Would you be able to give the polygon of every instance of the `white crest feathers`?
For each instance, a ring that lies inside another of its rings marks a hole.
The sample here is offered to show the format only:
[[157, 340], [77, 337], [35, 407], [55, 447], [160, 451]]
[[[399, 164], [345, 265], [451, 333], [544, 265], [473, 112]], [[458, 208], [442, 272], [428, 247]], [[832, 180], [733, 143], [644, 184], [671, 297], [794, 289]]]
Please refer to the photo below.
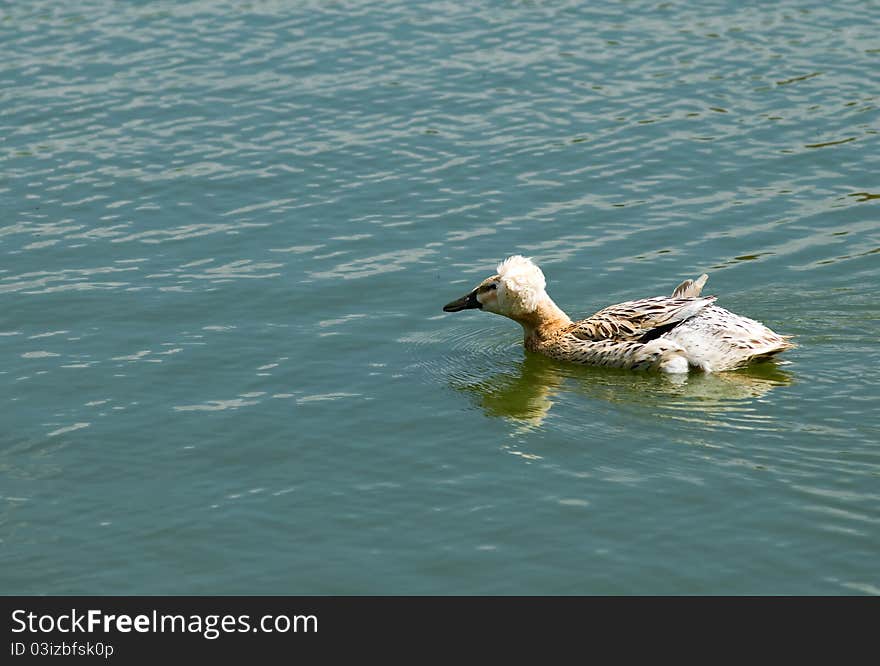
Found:
[[518, 255], [512, 255], [497, 265], [496, 270], [502, 283], [512, 302], [510, 304], [514, 309], [525, 312], [534, 311], [545, 296], [546, 279], [541, 269], [528, 258]]

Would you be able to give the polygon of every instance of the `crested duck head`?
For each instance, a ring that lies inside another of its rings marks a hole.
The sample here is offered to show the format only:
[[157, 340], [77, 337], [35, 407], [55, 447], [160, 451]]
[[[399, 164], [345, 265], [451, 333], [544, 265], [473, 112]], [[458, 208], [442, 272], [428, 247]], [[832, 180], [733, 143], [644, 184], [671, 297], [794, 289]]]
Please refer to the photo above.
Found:
[[498, 264], [495, 274], [485, 279], [470, 292], [444, 306], [444, 312], [456, 312], [467, 309], [479, 309], [506, 316], [522, 324], [528, 335], [536, 328], [550, 321], [569, 323], [568, 317], [555, 305], [546, 292], [546, 279], [540, 268], [528, 258], [515, 254]]

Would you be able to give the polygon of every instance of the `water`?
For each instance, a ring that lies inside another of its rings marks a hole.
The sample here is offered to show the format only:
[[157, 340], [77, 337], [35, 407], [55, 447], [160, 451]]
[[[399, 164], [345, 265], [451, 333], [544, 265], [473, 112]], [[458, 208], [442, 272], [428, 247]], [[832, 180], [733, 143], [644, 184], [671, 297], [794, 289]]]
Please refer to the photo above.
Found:
[[[565, 594], [570, 593], [880, 593], [880, 458], [878, 408], [880, 241], [878, 5], [838, 2], [462, 2], [95, 2], [7, 2], [0, 11], [0, 355], [0, 591], [7, 593]], [[440, 307], [492, 272], [497, 261], [517, 251], [536, 257], [548, 275], [550, 294], [574, 317], [611, 303], [670, 292], [682, 279], [707, 271], [720, 304], [797, 338], [788, 364], [714, 376], [669, 377], [568, 366], [525, 354], [515, 324], [481, 312], [443, 314]]]

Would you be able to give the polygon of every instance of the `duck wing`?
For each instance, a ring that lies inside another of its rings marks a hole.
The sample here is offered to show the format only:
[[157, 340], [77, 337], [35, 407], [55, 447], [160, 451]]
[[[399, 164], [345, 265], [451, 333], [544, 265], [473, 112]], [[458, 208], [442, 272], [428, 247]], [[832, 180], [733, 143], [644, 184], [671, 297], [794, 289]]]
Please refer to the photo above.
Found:
[[704, 273], [696, 280], [687, 279], [677, 286], [672, 295], [673, 298], [682, 297], [699, 297], [703, 287], [708, 279], [708, 275]]
[[606, 340], [646, 342], [662, 335], [697, 313], [715, 300], [714, 296], [695, 298], [665, 297], [661, 296], [625, 302], [607, 307], [587, 318], [573, 323], [566, 329], [567, 333], [583, 340]]

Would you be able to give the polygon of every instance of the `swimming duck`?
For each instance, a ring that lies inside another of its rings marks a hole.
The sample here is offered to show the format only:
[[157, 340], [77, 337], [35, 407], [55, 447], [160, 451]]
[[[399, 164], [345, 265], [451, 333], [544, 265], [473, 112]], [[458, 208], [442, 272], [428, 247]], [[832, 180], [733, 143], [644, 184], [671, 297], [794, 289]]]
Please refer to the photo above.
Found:
[[546, 279], [540, 268], [529, 259], [515, 254], [497, 265], [495, 274], [485, 279], [474, 290], [443, 307], [444, 312], [456, 312], [467, 309], [479, 309], [509, 317], [523, 326], [525, 348], [559, 360], [591, 365], [640, 369], [652, 369], [670, 373], [685, 373], [692, 367], [707, 372], [731, 370], [755, 361], [768, 359], [795, 346], [788, 337], [777, 334], [759, 322], [733, 313], [714, 304], [716, 297], [699, 295], [709, 276], [704, 274], [695, 280], [684, 280], [669, 297], [661, 296], [631, 301], [609, 306], [582, 320], [573, 322], [554, 302], [546, 292]]

